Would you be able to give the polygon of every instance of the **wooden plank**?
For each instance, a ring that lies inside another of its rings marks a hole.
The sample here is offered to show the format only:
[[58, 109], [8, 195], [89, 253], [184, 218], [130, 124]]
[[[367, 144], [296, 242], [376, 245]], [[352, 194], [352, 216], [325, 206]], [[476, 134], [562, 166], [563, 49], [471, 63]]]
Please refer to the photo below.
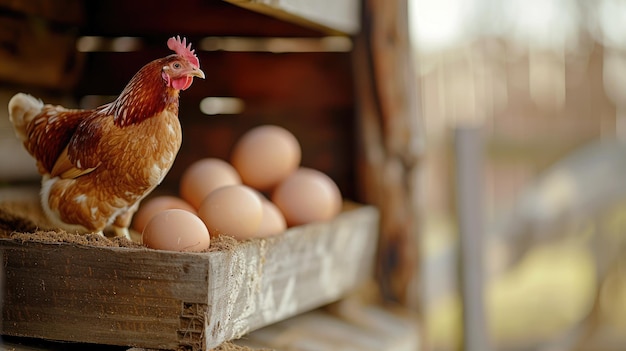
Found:
[[294, 23], [321, 30], [330, 34], [344, 34], [353, 35], [358, 33], [360, 27], [359, 23], [360, 5], [360, 1], [356, 0], [319, 0], [315, 1], [299, 0], [224, 0], [236, 5]]
[[119, 346], [103, 345], [79, 343], [57, 342], [47, 340], [28, 338], [12, 337], [4, 336], [0, 342], [0, 350], [7, 351], [81, 351], [85, 350], [96, 351], [127, 351], [128, 347]]
[[133, 248], [103, 247], [63, 243], [21, 242], [9, 239], [0, 239], [0, 252], [3, 257], [6, 281], [5, 287], [2, 334], [78, 342], [153, 348], [206, 350], [256, 329], [336, 300], [361, 285], [371, 277], [377, 233], [378, 212], [374, 207], [365, 206], [343, 212], [332, 221], [291, 228], [281, 235], [273, 238], [243, 242], [230, 251], [216, 251], [208, 253], [182, 253]]
[[131, 1], [117, 0], [91, 1], [85, 2], [86, 24], [81, 30], [81, 34], [95, 36], [127, 36], [152, 37], [160, 42], [170, 36], [178, 34], [193, 38], [210, 35], [215, 36], [279, 36], [295, 36], [316, 37], [324, 35], [320, 31], [289, 22], [279, 20], [273, 17], [239, 7], [221, 0], [181, 0], [176, 2], [176, 6], [172, 6], [172, 2], [165, 0], [137, 0]]
[[[194, 98], [198, 99], [210, 96], [223, 96], [236, 97], [257, 105], [276, 105], [284, 107], [313, 108], [325, 107], [330, 108], [351, 106], [353, 102], [350, 54], [325, 52], [311, 53], [286, 53], [280, 54], [257, 52], [208, 52], [200, 51], [198, 54], [201, 67], [208, 79], [196, 79], [189, 89], [181, 93], [181, 105], [187, 100]], [[151, 46], [146, 46], [142, 51], [122, 53], [114, 52], [91, 52], [77, 91], [84, 95], [118, 95], [134, 74], [143, 66], [151, 61], [171, 54], [163, 41]]]
[[210, 286], [226, 286], [210, 296], [211, 317], [206, 331], [216, 340], [227, 340], [238, 338], [251, 331], [336, 300], [359, 286], [371, 277], [377, 227], [377, 211], [371, 206], [347, 212], [330, 222], [289, 229], [282, 239], [273, 239], [243, 246], [242, 250], [226, 255], [219, 260], [211, 277]]
[[149, 347], [160, 348], [174, 348], [181, 344], [199, 344], [192, 329], [185, 326], [184, 321], [205, 318], [194, 306], [206, 306], [208, 289], [202, 289], [208, 279], [208, 255], [184, 255], [166, 252], [112, 248], [101, 248], [61, 244], [21, 243], [5, 240], [1, 242], [5, 267], [6, 289], [3, 313], [3, 333], [8, 335], [108, 344], [147, 342]]
[[329, 308], [318, 309], [263, 328], [253, 332], [234, 342], [238, 344], [255, 348], [262, 347], [277, 350], [303, 351], [314, 350], [349, 350], [372, 351], [420, 351], [420, 339], [417, 318], [403, 309], [354, 302], [349, 298]]

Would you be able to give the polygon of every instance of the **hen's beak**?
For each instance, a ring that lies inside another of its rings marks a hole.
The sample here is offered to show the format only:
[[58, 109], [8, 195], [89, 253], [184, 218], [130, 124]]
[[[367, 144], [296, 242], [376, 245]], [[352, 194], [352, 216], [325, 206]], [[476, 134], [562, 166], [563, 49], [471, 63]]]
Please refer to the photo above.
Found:
[[194, 68], [189, 72], [189, 76], [196, 77], [200, 78], [205, 79], [205, 75], [203, 71], [198, 68]]

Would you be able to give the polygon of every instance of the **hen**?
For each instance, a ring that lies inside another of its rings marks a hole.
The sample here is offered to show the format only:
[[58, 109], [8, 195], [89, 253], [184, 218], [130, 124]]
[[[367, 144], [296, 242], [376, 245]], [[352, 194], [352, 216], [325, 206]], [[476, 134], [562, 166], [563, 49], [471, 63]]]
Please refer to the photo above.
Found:
[[198, 59], [184, 38], [177, 37], [168, 39], [167, 46], [176, 53], [148, 63], [135, 74], [116, 100], [92, 110], [67, 109], [61, 106], [45, 105], [38, 99], [26, 94], [18, 93], [9, 102], [9, 117], [18, 136], [30, 154], [36, 159], [39, 172], [42, 176], [41, 201], [45, 213], [53, 224], [67, 231], [103, 233], [104, 228], [112, 226], [116, 235], [129, 237], [128, 227], [140, 201], [162, 181], [172, 165], [182, 142], [181, 128], [178, 117], [179, 92], [190, 87], [194, 77], [204, 78]]

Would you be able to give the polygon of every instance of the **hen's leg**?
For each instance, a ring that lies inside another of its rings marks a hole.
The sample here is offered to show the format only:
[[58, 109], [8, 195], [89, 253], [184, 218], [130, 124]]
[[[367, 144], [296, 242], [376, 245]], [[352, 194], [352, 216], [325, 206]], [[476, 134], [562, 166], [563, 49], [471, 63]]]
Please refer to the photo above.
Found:
[[133, 212], [128, 211], [116, 217], [116, 218], [113, 224], [113, 228], [115, 236], [123, 236], [130, 240], [131, 239], [128, 227], [129, 227], [132, 219]]
[[132, 240], [130, 236], [130, 231], [129, 233], [128, 227], [113, 225], [114, 234], [117, 238], [118, 237], [122, 236], [130, 240]]
[[132, 206], [125, 212], [116, 217], [115, 221], [113, 223], [113, 229], [116, 236], [123, 236], [130, 240], [132, 240], [128, 229], [131, 223], [133, 215], [137, 211], [138, 207], [138, 202]]

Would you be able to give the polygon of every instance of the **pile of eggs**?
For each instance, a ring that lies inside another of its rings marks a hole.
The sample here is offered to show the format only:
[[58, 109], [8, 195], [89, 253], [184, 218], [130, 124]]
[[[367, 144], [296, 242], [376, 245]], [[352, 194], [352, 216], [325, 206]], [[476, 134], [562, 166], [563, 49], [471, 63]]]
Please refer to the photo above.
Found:
[[320, 171], [300, 166], [301, 149], [296, 137], [284, 128], [272, 125], [264, 125], [250, 130], [237, 141], [232, 152], [230, 162], [215, 158], [201, 159], [186, 169], [180, 180], [180, 197], [170, 196], [160, 196], [149, 199], [140, 207], [133, 220], [133, 229], [141, 233], [143, 245], [156, 249], [196, 252], [206, 250], [210, 244], [210, 238], [222, 235], [229, 235], [239, 240], [267, 237], [281, 233], [288, 227], [331, 219], [340, 211], [342, 201], [340, 191], [332, 179]]

